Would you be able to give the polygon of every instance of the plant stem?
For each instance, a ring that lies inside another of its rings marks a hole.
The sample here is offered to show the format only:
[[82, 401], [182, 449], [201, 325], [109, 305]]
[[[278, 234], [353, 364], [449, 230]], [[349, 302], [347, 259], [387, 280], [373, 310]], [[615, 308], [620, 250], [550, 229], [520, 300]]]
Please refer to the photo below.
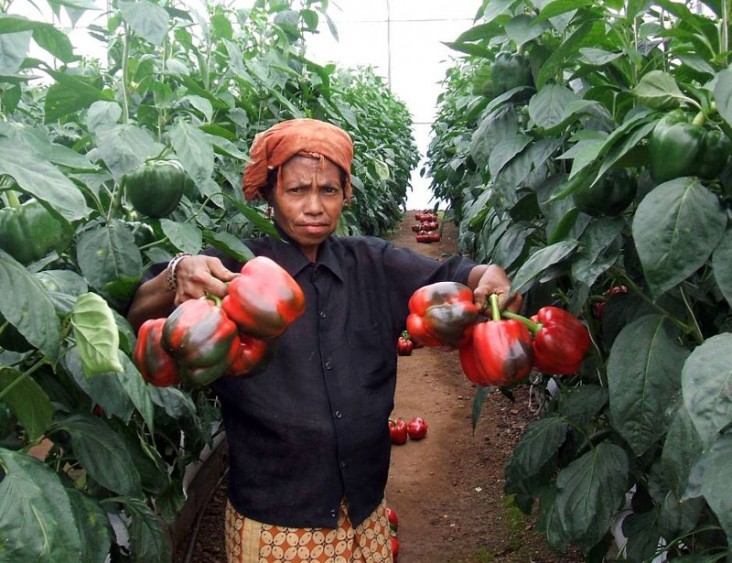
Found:
[[704, 342], [704, 337], [700, 327], [697, 320], [695, 316], [687, 295], [682, 285], [680, 288], [681, 295], [690, 317], [692, 322], [693, 332], [699, 345]]
[[22, 381], [28, 377], [45, 363], [45, 359], [39, 359], [36, 363], [18, 377], [6, 387], [0, 390], [0, 400], [6, 395], [16, 386]]

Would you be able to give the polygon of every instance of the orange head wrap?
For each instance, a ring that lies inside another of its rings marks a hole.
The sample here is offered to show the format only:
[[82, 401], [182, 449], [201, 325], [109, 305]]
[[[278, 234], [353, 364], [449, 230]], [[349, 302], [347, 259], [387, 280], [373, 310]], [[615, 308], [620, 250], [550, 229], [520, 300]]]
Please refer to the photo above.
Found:
[[328, 123], [308, 118], [300, 118], [280, 122], [269, 129], [256, 135], [250, 151], [250, 162], [246, 164], [243, 179], [243, 190], [245, 199], [249, 200], [262, 195], [267, 182], [269, 171], [279, 168], [289, 160], [300, 153], [306, 153], [327, 158], [344, 171], [346, 180], [343, 187], [346, 201], [350, 200], [352, 192], [350, 172], [353, 155], [353, 142], [347, 133], [338, 127]]

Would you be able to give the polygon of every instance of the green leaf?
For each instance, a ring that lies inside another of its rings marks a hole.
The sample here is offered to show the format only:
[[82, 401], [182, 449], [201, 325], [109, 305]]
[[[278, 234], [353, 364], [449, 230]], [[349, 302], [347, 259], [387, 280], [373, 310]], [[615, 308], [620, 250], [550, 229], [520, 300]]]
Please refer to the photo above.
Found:
[[155, 45], [161, 45], [167, 31], [169, 23], [169, 16], [167, 12], [163, 7], [146, 0], [140, 0], [137, 2], [130, 2], [119, 0], [118, 5], [123, 18], [130, 26], [134, 32]]
[[194, 254], [199, 253], [201, 249], [203, 240], [203, 235], [200, 229], [196, 225], [189, 223], [180, 223], [167, 219], [160, 219], [160, 225], [163, 233], [168, 237], [170, 241], [179, 251]]
[[732, 125], [732, 69], [727, 68], [718, 73], [716, 77], [716, 81], [714, 87], [714, 96], [719, 114], [728, 124]]
[[219, 232], [205, 231], [203, 234], [207, 243], [233, 257], [240, 262], [246, 262], [254, 257], [253, 252], [242, 242], [240, 238], [228, 232]]
[[114, 317], [111, 309], [105, 300], [95, 293], [86, 293], [79, 297], [69, 319], [71, 324], [82, 363], [85, 375], [89, 377], [110, 372], [119, 372], [124, 371], [119, 359], [119, 335]]
[[724, 234], [727, 218], [716, 196], [709, 192], [694, 176], [668, 181], [654, 188], [639, 204], [633, 219], [633, 233], [646, 280], [654, 297], [658, 296], [679, 284], [699, 268], [704, 265]]
[[585, 45], [587, 41], [592, 41], [592, 38], [601, 27], [603, 37], [605, 33], [603, 25], [598, 24], [598, 28], [593, 29], [598, 22], [594, 22], [590, 20], [584, 22], [556, 48], [542, 66], [536, 78], [536, 83], [537, 89], [541, 90], [549, 81], [563, 69], [568, 59], [578, 52], [579, 48]]
[[521, 483], [530, 479], [544, 470], [547, 464], [556, 459], [559, 449], [566, 440], [567, 433], [570, 427], [565, 418], [554, 416], [549, 416], [532, 423], [527, 427], [520, 441], [512, 451], [506, 464], [505, 473], [505, 489], [507, 493], [516, 493], [523, 492]]
[[512, 291], [522, 292], [536, 278], [540, 276], [545, 270], [567, 258], [574, 250], [579, 243], [575, 240], [567, 240], [543, 248], [531, 255], [521, 267], [513, 278], [512, 287]]
[[60, 170], [39, 155], [27, 145], [19, 146], [11, 140], [0, 137], [0, 175], [6, 174], [12, 176], [21, 190], [43, 202], [68, 221], [75, 221], [87, 217], [91, 211], [86, 204], [83, 195], [76, 185], [59, 171]]
[[140, 477], [130, 455], [125, 446], [124, 441], [100, 419], [91, 415], [74, 414], [53, 424], [49, 430], [50, 434], [64, 431], [68, 433], [73, 453], [90, 477], [109, 490], [128, 497], [141, 497]]
[[728, 227], [718, 245], [712, 255], [712, 267], [715, 279], [722, 293], [730, 306], [732, 306], [732, 228]]
[[170, 139], [177, 156], [186, 171], [196, 184], [202, 184], [211, 178], [214, 167], [214, 151], [210, 137], [198, 128], [182, 121], [170, 129]]
[[48, 563], [80, 563], [83, 548], [77, 524], [72, 517], [72, 507], [68, 495], [57, 474], [33, 457], [9, 450], [0, 447], [0, 466], [5, 474], [0, 484], [0, 542], [4, 561], [33, 561]]
[[141, 501], [133, 499], [120, 499], [124, 504], [125, 512], [131, 516], [132, 522], [129, 528], [130, 542], [133, 560], [143, 563], [153, 563], [171, 561], [170, 544], [158, 516], [150, 510], [146, 504]]
[[566, 389], [562, 389], [559, 399], [559, 405], [558, 412], [564, 419], [569, 421], [574, 425], [582, 427], [590, 423], [594, 417], [598, 415], [606, 404], [608, 400], [608, 394], [607, 389], [598, 385], [590, 384], [585, 384], [578, 387], [573, 387]]
[[588, 286], [592, 286], [602, 274], [608, 270], [619, 258], [622, 247], [620, 237], [625, 226], [625, 221], [620, 217], [604, 217], [591, 221], [581, 236], [579, 240], [581, 246], [572, 261], [572, 274], [574, 278]]
[[567, 535], [582, 547], [587, 548], [594, 546], [605, 534], [618, 510], [624, 501], [627, 485], [629, 462], [625, 452], [620, 446], [602, 442], [580, 457], [571, 462], [568, 466], [560, 471], [556, 481], [558, 492], [555, 503], [557, 512], [563, 528]]
[[530, 143], [532, 142], [532, 138], [525, 135], [516, 135], [518, 136], [508, 137], [503, 139], [497, 143], [490, 154], [489, 161], [489, 169], [490, 173], [493, 177], [497, 177], [506, 165]]
[[77, 489], [66, 489], [70, 501], [74, 519], [77, 524], [81, 538], [82, 553], [79, 562], [97, 562], [102, 563], [106, 561], [111, 549], [113, 534], [107, 514], [100, 504]]
[[471, 417], [473, 433], [477, 426], [484, 403], [489, 394], [496, 388], [492, 386], [486, 387], [476, 387], [476, 392], [472, 404]]
[[508, 21], [505, 25], [505, 33], [519, 48], [524, 44], [538, 37], [550, 27], [546, 22], [537, 21], [537, 19], [527, 14], [519, 14]]
[[676, 107], [682, 102], [688, 99], [679, 88], [673, 75], [663, 71], [657, 70], [653, 70], [643, 75], [638, 83], [631, 91], [633, 94], [641, 103], [653, 108], [665, 110]]
[[687, 409], [682, 404], [673, 417], [667, 433], [661, 457], [664, 478], [667, 485], [673, 492], [677, 500], [682, 498], [688, 485], [689, 474], [703, 451], [703, 445]]
[[579, 49], [581, 55], [580, 60], [585, 64], [593, 66], [603, 66], [625, 55], [621, 52], [610, 52], [600, 48], [584, 47]]
[[121, 357], [123, 368], [123, 372], [115, 375], [128, 396], [140, 414], [150, 430], [154, 431], [154, 408], [152, 399], [149, 392], [150, 387], [141, 376], [135, 365], [126, 355], [122, 354]]
[[[25, 430], [30, 441], [35, 441], [43, 435], [45, 430], [52, 421], [54, 408], [46, 392], [32, 378], [27, 376], [23, 377], [21, 373], [13, 369], [7, 368], [0, 368], [0, 394], [2, 394], [2, 400], [16, 417]], [[2, 392], [12, 385], [12, 389], [4, 393]]]
[[[137, 169], [144, 161], [160, 154], [164, 147], [155, 141], [148, 131], [138, 126], [127, 124], [102, 127], [95, 133], [98, 153], [114, 178], [119, 182], [123, 176]], [[114, 106], [104, 106], [108, 109], [114, 111]]]
[[[19, 70], [28, 52], [32, 35], [32, 31], [22, 31], [14, 33], [3, 33], [0, 37], [0, 75], [5, 76], [12, 76]], [[0, 30], [4, 22], [11, 18], [0, 18]]]
[[732, 460], [732, 433], [727, 432], [714, 441], [708, 451], [704, 452], [703, 461], [704, 470], [701, 490], [707, 502], [717, 517], [727, 537], [732, 537], [732, 489], [729, 485], [730, 473], [730, 460]]
[[102, 292], [108, 292], [110, 286], [116, 282], [135, 282], [141, 278], [143, 269], [141, 255], [132, 233], [123, 222], [116, 220], [84, 231], [80, 236], [77, 243], [77, 260], [81, 271], [92, 287]]
[[684, 404], [704, 445], [708, 446], [716, 440], [719, 433], [732, 422], [732, 333], [722, 333], [708, 339], [693, 351], [683, 366], [682, 377], [682, 391]]
[[0, 312], [26, 339], [30, 343], [37, 348], [50, 360], [55, 361], [58, 356], [61, 336], [60, 329], [60, 323], [53, 304], [41, 282], [33, 276], [19, 263], [8, 254], [0, 249], [0, 294], [7, 296], [13, 296], [12, 299], [0, 299]]
[[[115, 416], [125, 423], [129, 423], [134, 412], [134, 405], [126, 392], [122, 380], [129, 376], [124, 372], [119, 374], [111, 372], [93, 377], [87, 377], [84, 373], [78, 348], [73, 348], [64, 356], [64, 366], [81, 390], [86, 393], [93, 403], [102, 407], [108, 416]], [[134, 377], [138, 378], [142, 377], [135, 370]]]
[[635, 454], [640, 456], [667, 432], [669, 420], [668, 405], [672, 404], [681, 387], [681, 369], [690, 352], [678, 344], [676, 332], [668, 319], [659, 315], [647, 315], [625, 326], [617, 336], [610, 351], [607, 366], [610, 420], [617, 431], [628, 443]]
[[556, 84], [549, 84], [540, 89], [531, 99], [529, 103], [529, 115], [538, 127], [549, 130], [564, 120], [569, 104], [578, 100], [578, 96], [569, 89], [564, 86]]
[[82, 79], [75, 76], [56, 71], [48, 71], [56, 82], [48, 88], [44, 101], [44, 117], [46, 123], [53, 123], [62, 118], [89, 108], [94, 103], [100, 101], [109, 101], [108, 94]]

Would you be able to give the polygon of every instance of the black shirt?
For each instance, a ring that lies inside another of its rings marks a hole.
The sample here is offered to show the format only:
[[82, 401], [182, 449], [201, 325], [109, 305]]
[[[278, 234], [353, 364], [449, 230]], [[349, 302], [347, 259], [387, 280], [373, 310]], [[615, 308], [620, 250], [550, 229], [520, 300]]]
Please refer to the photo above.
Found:
[[[442, 261], [428, 258], [373, 237], [331, 237], [323, 243], [316, 264], [311, 263], [294, 245], [268, 237], [247, 241], [254, 254], [268, 256], [286, 269], [302, 287], [305, 295], [305, 311], [276, 342], [276, 353], [265, 371], [251, 377], [222, 377], [211, 385], [221, 400], [224, 424], [230, 451], [229, 498], [238, 513], [265, 523], [294, 527], [336, 527], [341, 499], [346, 497], [352, 522], [357, 525], [374, 510], [383, 497], [388, 474], [391, 446], [388, 419], [393, 407], [397, 365], [396, 342], [405, 325], [410, 295], [418, 288], [431, 283], [450, 280], [466, 284], [474, 262], [461, 256]], [[226, 267], [238, 272], [242, 265], [219, 254]]]

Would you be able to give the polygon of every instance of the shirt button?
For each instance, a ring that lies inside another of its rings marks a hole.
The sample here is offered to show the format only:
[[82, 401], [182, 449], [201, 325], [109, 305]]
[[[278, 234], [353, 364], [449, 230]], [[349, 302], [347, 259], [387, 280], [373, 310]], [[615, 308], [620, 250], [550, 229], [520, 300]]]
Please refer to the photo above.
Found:
[[347, 462], [343, 461], [340, 464], [341, 469], [346, 467], [346, 463]]
[[330, 516], [332, 517], [336, 517], [338, 515], [338, 511], [334, 509], [330, 511]]
[[331, 370], [332, 368], [332, 363], [329, 361], [327, 361], [324, 366], [326, 370]]
[[343, 416], [341, 411], [337, 410], [334, 414], [335, 418], [339, 419]]
[[326, 318], [327, 315], [326, 314], [324, 311], [320, 311], [319, 314], [320, 318]]

